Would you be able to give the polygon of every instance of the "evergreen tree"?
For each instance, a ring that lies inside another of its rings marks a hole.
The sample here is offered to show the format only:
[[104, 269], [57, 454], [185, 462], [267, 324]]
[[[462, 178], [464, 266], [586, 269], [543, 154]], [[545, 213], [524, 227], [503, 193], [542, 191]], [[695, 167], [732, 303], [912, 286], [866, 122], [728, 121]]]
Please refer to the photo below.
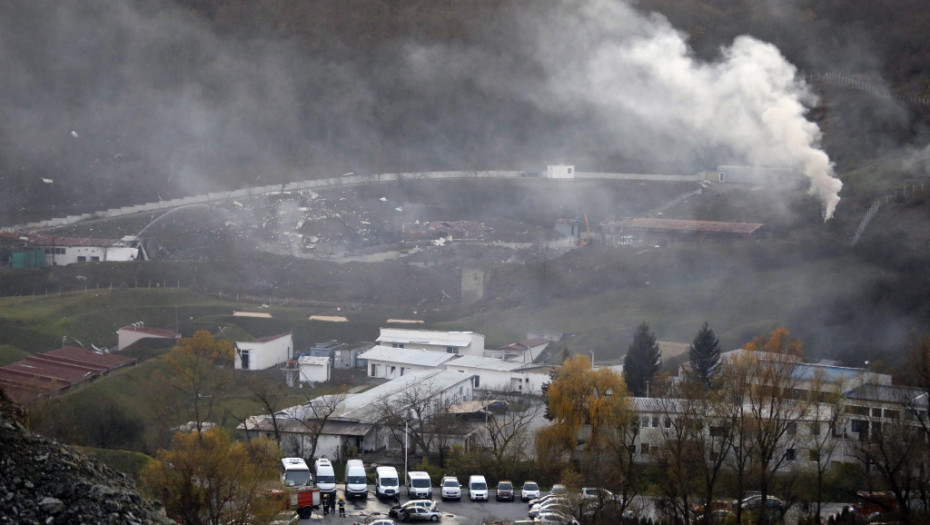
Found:
[[710, 329], [708, 323], [705, 322], [690, 346], [689, 351], [690, 364], [695, 378], [708, 387], [710, 386], [713, 376], [720, 361], [720, 353], [719, 342], [712, 329]]
[[654, 335], [644, 321], [637, 329], [633, 341], [629, 347], [624, 360], [624, 375], [629, 390], [634, 397], [644, 397], [647, 393], [647, 383], [656, 375], [662, 364], [660, 351]]

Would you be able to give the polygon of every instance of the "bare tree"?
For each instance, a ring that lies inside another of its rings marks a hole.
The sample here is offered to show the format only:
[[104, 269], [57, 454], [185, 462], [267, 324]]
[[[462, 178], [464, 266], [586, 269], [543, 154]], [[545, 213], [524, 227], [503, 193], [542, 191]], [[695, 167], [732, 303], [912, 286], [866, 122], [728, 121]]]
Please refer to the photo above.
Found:
[[524, 394], [505, 394], [497, 396], [499, 400], [505, 401], [508, 405], [505, 412], [489, 414], [485, 425], [491, 451], [498, 465], [513, 465], [515, 462], [529, 458], [533, 439], [532, 424], [542, 416], [546, 405], [537, 397]]
[[398, 394], [381, 400], [376, 405], [377, 417], [381, 425], [389, 431], [398, 444], [404, 444], [407, 437], [411, 440], [415, 451], [419, 450], [424, 455], [432, 454], [437, 437], [435, 421], [442, 417], [442, 402], [439, 396], [439, 389], [428, 383], [415, 383], [408, 386]]
[[[339, 409], [345, 400], [348, 393], [344, 390], [338, 394], [324, 395], [310, 400], [305, 404], [283, 413], [284, 418], [295, 420], [302, 431], [302, 438], [291, 444], [293, 453], [308, 458], [315, 458], [320, 438], [327, 423]], [[309, 451], [304, 449], [304, 443], [309, 440]]]

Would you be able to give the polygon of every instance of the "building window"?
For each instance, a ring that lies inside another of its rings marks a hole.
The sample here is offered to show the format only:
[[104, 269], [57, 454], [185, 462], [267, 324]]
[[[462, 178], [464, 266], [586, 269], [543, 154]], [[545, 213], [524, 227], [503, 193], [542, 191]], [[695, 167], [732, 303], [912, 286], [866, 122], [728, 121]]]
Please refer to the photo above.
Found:
[[808, 453], [808, 457], [809, 461], [819, 461], [820, 457], [820, 453], [819, 450], [815, 449], [810, 449]]
[[406, 368], [402, 367], [400, 369], [400, 375], [403, 376], [404, 374], [405, 369]]
[[459, 347], [449, 346], [447, 347], [446, 348], [446, 352], [452, 354], [459, 354]]
[[797, 432], [797, 423], [795, 422], [791, 422], [787, 424], [786, 433], [789, 435], [795, 435]]
[[404, 344], [402, 343], [394, 343], [393, 342], [392, 347], [397, 348], [404, 348]]
[[396, 366], [391, 366], [390, 369], [390, 374], [393, 376], [396, 372]]
[[867, 432], [869, 427], [868, 421], [853, 419], [851, 422], [851, 430], [858, 433]]
[[725, 428], [722, 426], [711, 426], [709, 431], [711, 437], [724, 437], [725, 435]]
[[652, 419], [652, 426], [656, 428], [659, 428], [660, 423], [659, 420], [659, 416], [653, 416]]
[[867, 416], [869, 415], [869, 411], [868, 407], [858, 406], [848, 406], [848, 412], [851, 414]]
[[898, 419], [899, 417], [899, 412], [896, 410], [885, 409], [884, 412], [884, 416], [885, 418], [894, 419]]
[[872, 416], [875, 417], [881, 417], [882, 415], [882, 409], [880, 408], [872, 408]]
[[370, 374], [372, 377], [376, 377], [376, 366], [375, 364], [371, 364], [371, 369]]
[[649, 455], [650, 453], [650, 445], [647, 443], [642, 443], [641, 446], [641, 453], [644, 455]]
[[99, 262], [100, 261], [100, 257], [98, 256], [92, 256], [91, 259], [91, 261], [95, 262]]
[[821, 428], [819, 423], [811, 423], [810, 426], [810, 434], [815, 436], [819, 436], [821, 432]]
[[243, 370], [250, 370], [250, 361], [249, 350], [241, 350], [240, 352], [241, 366]]
[[77, 258], [77, 262], [86, 262], [86, 256], [78, 256]]
[[664, 420], [664, 426], [666, 429], [671, 428], [672, 424], [672, 419], [668, 417], [667, 416]]
[[796, 451], [794, 448], [790, 448], [785, 451], [785, 457], [786, 461], [794, 461], [796, 458]]
[[480, 377], [477, 375], [474, 376], [474, 382], [473, 384], [474, 388], [479, 388], [480, 386]]
[[647, 416], [646, 416], [642, 418], [641, 424], [642, 428], [648, 428], [650, 425], [650, 418]]

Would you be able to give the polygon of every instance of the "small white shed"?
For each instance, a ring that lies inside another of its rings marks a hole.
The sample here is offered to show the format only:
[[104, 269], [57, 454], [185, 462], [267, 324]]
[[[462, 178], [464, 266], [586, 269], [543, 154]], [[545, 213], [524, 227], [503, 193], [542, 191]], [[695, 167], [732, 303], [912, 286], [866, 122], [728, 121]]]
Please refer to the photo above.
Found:
[[312, 383], [316, 383], [329, 381], [331, 377], [331, 359], [328, 357], [302, 356], [298, 360], [298, 365], [300, 373], [299, 378], [300, 382]]

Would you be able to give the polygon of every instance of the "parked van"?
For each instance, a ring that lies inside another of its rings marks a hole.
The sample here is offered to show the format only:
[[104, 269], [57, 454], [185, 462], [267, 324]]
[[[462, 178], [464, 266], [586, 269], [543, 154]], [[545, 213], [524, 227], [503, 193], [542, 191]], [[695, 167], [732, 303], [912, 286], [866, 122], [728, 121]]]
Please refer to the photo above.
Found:
[[367, 498], [368, 494], [367, 479], [363, 461], [358, 459], [347, 460], [345, 474], [345, 482], [344, 493], [346, 498], [358, 497]]
[[485, 477], [481, 475], [472, 475], [469, 479], [468, 487], [469, 491], [469, 499], [472, 501], [488, 501], [488, 486]]
[[395, 499], [399, 498], [399, 477], [395, 467], [383, 466], [376, 469], [376, 496], [379, 498], [390, 498]]
[[334, 494], [336, 491], [336, 482], [334, 470], [330, 460], [324, 457], [316, 460], [315, 465], [315, 471], [316, 483], [321, 492]]
[[312, 484], [312, 476], [309, 468], [305, 461], [301, 458], [295, 457], [286, 457], [281, 459], [281, 479], [284, 484], [289, 487], [300, 486], [308, 486]]
[[432, 499], [432, 488], [430, 476], [426, 471], [409, 471], [407, 477], [407, 485], [408, 497], [411, 499]]

